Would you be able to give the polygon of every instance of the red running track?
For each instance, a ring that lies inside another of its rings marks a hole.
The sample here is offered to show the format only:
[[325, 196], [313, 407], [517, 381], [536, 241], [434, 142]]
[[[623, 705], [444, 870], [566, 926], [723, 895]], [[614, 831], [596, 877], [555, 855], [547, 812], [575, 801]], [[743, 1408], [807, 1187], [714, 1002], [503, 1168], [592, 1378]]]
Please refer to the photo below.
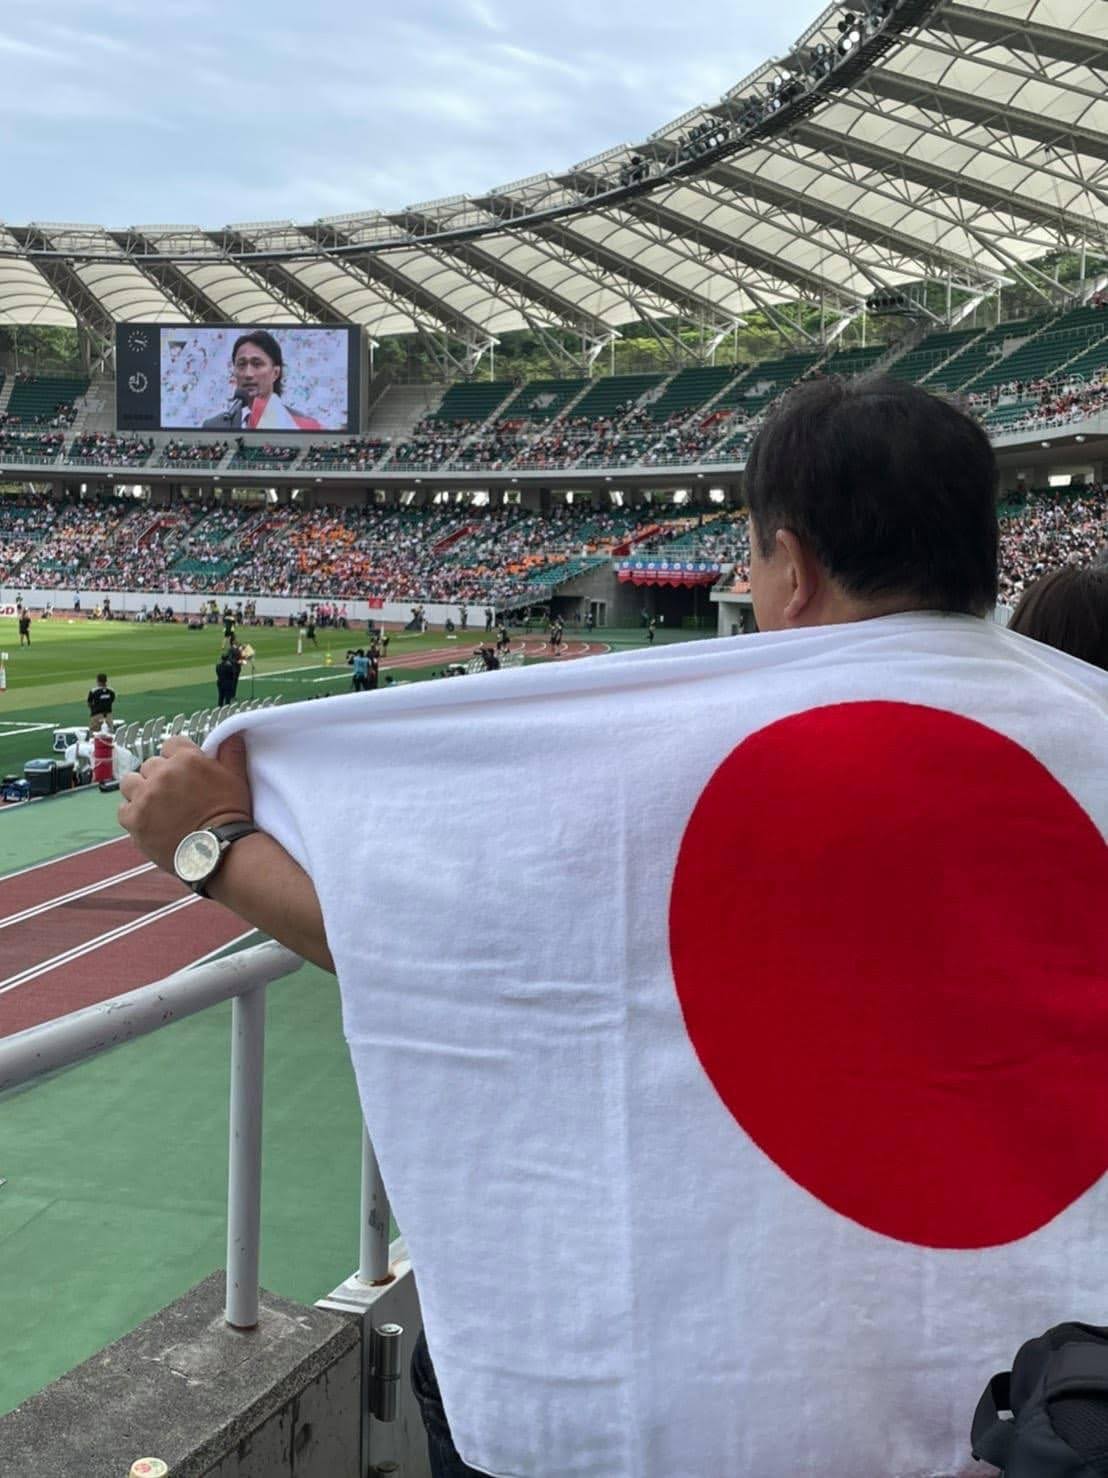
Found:
[[156, 981], [243, 937], [248, 931], [241, 920], [213, 902], [197, 898], [178, 881], [148, 864], [127, 837], [121, 838], [0, 879], [0, 1036], [5, 1036]]
[[[237, 917], [213, 902], [199, 899], [176, 880], [147, 863], [127, 836], [0, 878], [0, 1038], [159, 980], [246, 936], [250, 932]], [[472, 655], [473, 637], [451, 649], [407, 655], [387, 663], [389, 668], [422, 665]], [[603, 643], [569, 639], [561, 660], [607, 651]], [[547, 641], [534, 639], [512, 645], [532, 657], [549, 652]]]

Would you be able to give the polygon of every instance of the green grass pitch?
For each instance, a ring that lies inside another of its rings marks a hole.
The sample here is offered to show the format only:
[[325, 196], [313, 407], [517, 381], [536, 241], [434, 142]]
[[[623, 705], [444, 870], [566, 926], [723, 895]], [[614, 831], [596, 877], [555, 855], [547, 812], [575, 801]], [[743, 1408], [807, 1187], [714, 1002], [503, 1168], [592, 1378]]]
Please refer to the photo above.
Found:
[[[30, 647], [20, 648], [15, 618], [0, 618], [0, 652], [6, 652], [7, 691], [0, 692], [0, 773], [21, 774], [25, 760], [50, 754], [53, 727], [87, 723], [86, 694], [102, 671], [118, 694], [114, 716], [122, 722], [193, 712], [217, 703], [215, 665], [223, 646], [222, 623], [191, 632], [185, 626], [70, 620], [63, 616], [33, 622]], [[304, 654], [297, 656], [297, 630], [284, 627], [242, 628], [238, 637], [256, 648], [253, 696], [279, 696], [286, 702], [350, 690], [351, 673], [344, 660], [347, 648], [365, 645], [366, 632], [319, 628], [317, 649], [306, 643]], [[408, 653], [443, 649], [447, 644], [441, 631], [424, 634], [390, 633], [389, 660]], [[252, 674], [248, 665], [240, 678], [239, 698], [251, 697]], [[406, 671], [403, 677], [420, 679], [436, 669]]]
[[[123, 723], [190, 713], [217, 704], [215, 665], [223, 646], [222, 623], [191, 632], [185, 625], [94, 621], [56, 616], [33, 621], [30, 647], [20, 648], [15, 617], [0, 617], [0, 652], [5, 653], [7, 689], [0, 693], [0, 775], [21, 775], [26, 760], [50, 755], [53, 728], [87, 723], [86, 694], [102, 671], [117, 694], [114, 718]], [[237, 635], [256, 649], [255, 669], [243, 668], [238, 698], [278, 696], [286, 704], [351, 691], [351, 672], [345, 661], [346, 650], [366, 645], [366, 631], [318, 628], [316, 649], [306, 642], [303, 654], [298, 656], [295, 627], [242, 627]], [[428, 663], [395, 672], [397, 680], [424, 680], [442, 671], [444, 651], [464, 653], [484, 632], [473, 628], [452, 640], [438, 629], [422, 634], [391, 630], [388, 661], [427, 652]], [[592, 637], [614, 649], [643, 645], [643, 631], [602, 629]], [[710, 633], [671, 631], [657, 633], [660, 643], [699, 637]], [[584, 639], [587, 634], [572, 627], [566, 634], [570, 645]], [[543, 632], [536, 626], [529, 636], [542, 640]], [[513, 628], [513, 639], [524, 636], [522, 628]]]

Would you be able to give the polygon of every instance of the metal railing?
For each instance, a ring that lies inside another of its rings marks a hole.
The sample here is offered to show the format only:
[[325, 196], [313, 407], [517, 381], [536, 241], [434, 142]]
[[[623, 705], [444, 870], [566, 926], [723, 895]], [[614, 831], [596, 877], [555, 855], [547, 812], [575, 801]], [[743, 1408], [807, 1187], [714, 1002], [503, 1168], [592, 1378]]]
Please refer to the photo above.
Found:
[[[261, 1145], [266, 986], [299, 970], [302, 960], [276, 943], [267, 942], [224, 958], [181, 971], [161, 981], [0, 1040], [0, 1093], [31, 1083], [229, 1000], [232, 1004], [227, 1243], [226, 1321], [236, 1329], [256, 1327], [259, 1308], [258, 1276], [261, 1204]], [[370, 1142], [363, 1128], [362, 1207], [358, 1279], [370, 1285], [389, 1280], [389, 1203]]]

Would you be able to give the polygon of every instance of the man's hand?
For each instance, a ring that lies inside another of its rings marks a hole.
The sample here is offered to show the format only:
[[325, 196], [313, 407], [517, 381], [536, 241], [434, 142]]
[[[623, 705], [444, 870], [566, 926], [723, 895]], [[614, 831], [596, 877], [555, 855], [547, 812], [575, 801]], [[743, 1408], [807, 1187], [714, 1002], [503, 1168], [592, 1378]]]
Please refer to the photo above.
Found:
[[117, 815], [121, 825], [129, 832], [142, 852], [166, 871], [172, 872], [176, 847], [187, 833], [233, 821], [252, 820], [252, 799], [247, 778], [245, 742], [239, 734], [221, 744], [217, 759], [206, 755], [190, 740], [176, 736], [167, 740], [160, 755], [146, 760], [138, 771], [126, 774], [121, 781], [122, 802]]

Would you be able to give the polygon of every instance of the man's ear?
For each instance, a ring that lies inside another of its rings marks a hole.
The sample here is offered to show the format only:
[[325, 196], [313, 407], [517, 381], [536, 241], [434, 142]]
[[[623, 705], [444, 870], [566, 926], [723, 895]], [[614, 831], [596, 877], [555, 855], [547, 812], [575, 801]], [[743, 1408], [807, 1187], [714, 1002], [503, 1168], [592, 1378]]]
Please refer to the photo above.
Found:
[[777, 529], [775, 537], [779, 556], [782, 561], [782, 570], [789, 592], [783, 614], [785, 622], [790, 625], [801, 624], [812, 606], [821, 588], [821, 567], [805, 541], [790, 529]]

